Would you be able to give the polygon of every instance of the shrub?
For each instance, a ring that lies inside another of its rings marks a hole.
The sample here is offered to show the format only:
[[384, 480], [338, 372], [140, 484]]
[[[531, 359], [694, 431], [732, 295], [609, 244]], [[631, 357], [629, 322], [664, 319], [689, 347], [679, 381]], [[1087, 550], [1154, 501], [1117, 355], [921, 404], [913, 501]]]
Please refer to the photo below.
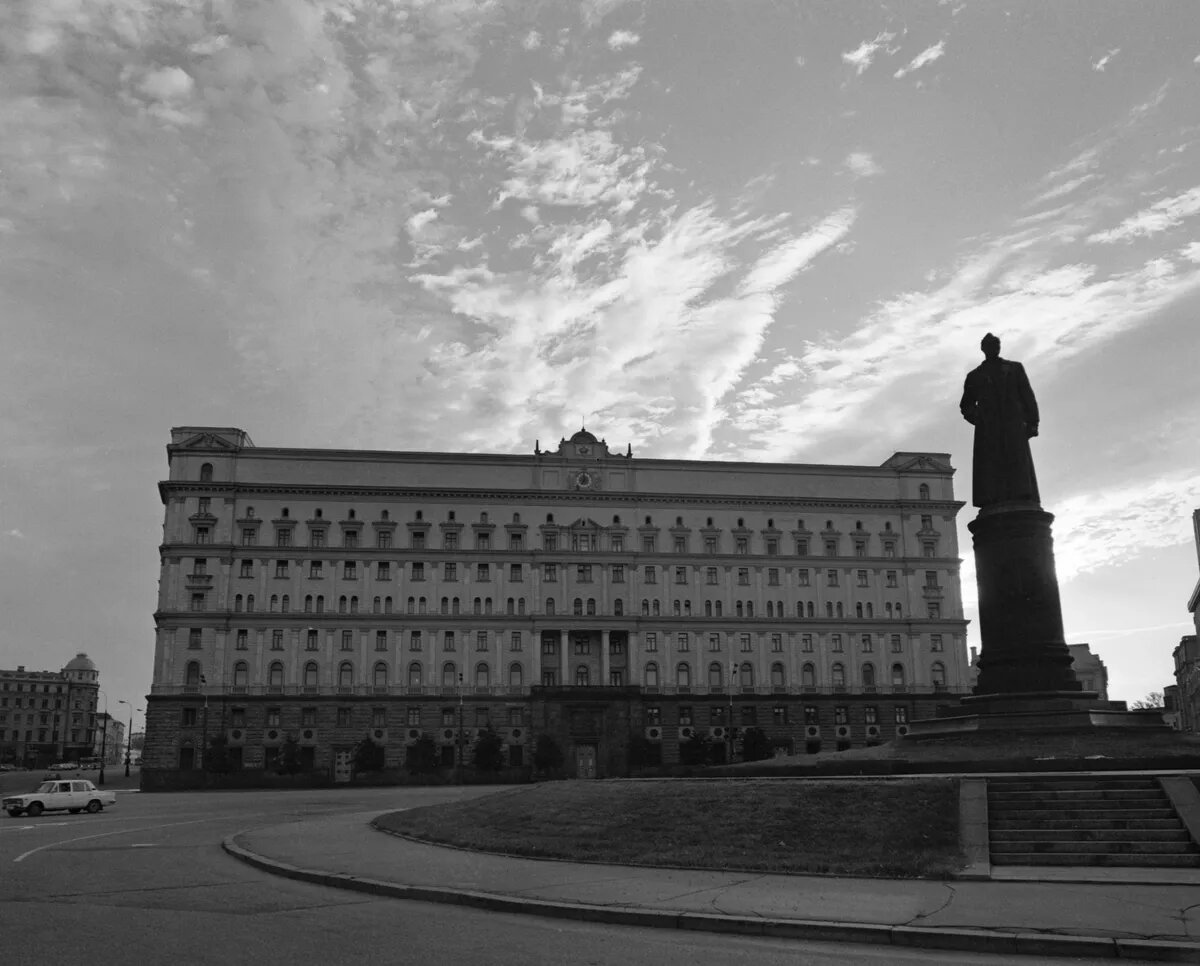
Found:
[[555, 772], [562, 768], [564, 761], [564, 755], [558, 744], [549, 734], [539, 734], [536, 741], [534, 753], [534, 762], [535, 770], [541, 773], [550, 773]]
[[354, 751], [354, 768], [356, 772], [368, 772], [381, 770], [384, 766], [385, 761], [384, 748], [375, 744], [368, 735], [358, 743]]
[[438, 748], [432, 736], [424, 732], [418, 740], [406, 750], [406, 768], [412, 774], [421, 775], [434, 773], [437, 769], [439, 758]]
[[680, 762], [685, 765], [704, 765], [708, 763], [710, 757], [712, 742], [708, 734], [696, 730], [690, 737], [681, 742], [680, 749]]
[[742, 734], [742, 753], [744, 761], [759, 761], [772, 757], [773, 751], [771, 743], [763, 729], [759, 727], [749, 727]]
[[487, 772], [498, 772], [504, 767], [504, 749], [502, 737], [490, 727], [480, 732], [476, 740], [472, 753], [472, 763], [477, 770]]
[[296, 738], [288, 734], [281, 745], [277, 769], [282, 774], [291, 775], [295, 774], [301, 770], [300, 746]]

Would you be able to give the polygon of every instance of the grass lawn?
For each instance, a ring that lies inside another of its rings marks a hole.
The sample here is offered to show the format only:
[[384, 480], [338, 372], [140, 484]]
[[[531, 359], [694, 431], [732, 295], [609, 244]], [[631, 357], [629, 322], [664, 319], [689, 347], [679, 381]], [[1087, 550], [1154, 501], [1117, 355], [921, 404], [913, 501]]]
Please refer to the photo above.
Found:
[[759, 781], [754, 779], [721, 781], [561, 781], [521, 787], [458, 803], [425, 807], [381, 816], [377, 825], [425, 841], [533, 857], [643, 865], [790, 873], [824, 873], [896, 877], [944, 877], [961, 868], [957, 781], [944, 779]]

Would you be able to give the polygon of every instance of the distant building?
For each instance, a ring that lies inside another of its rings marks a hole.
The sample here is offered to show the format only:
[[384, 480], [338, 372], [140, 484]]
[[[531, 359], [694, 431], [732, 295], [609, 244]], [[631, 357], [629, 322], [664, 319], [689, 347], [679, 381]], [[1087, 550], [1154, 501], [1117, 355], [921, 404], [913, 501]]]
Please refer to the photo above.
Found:
[[1200, 731], [1200, 643], [1196, 634], [1183, 636], [1173, 653], [1175, 669], [1175, 682], [1177, 690], [1177, 712], [1181, 731], [1193, 733]]
[[[1108, 676], [1106, 667], [1101, 659], [1090, 651], [1090, 643], [1068, 644], [1068, 648], [1073, 660], [1072, 669], [1083, 690], [1097, 692], [1100, 700], [1108, 700]], [[972, 689], [978, 679], [979, 649], [972, 647], [968, 681]]]
[[147, 769], [196, 769], [205, 741], [220, 734], [236, 767], [270, 768], [291, 735], [305, 767], [330, 768], [369, 735], [397, 765], [422, 735], [436, 740], [444, 763], [453, 763], [459, 728], [468, 740], [488, 726], [502, 734], [508, 764], [529, 764], [533, 737], [548, 733], [561, 746], [570, 774], [623, 775], [631, 737], [649, 741], [664, 762], [679, 761], [680, 745], [696, 732], [723, 743], [727, 728], [762, 727], [778, 748], [827, 749], [887, 740], [965, 692], [967, 672], [956, 529], [951, 467], [945, 454], [896, 453], [879, 466], [810, 465], [633, 458], [583, 429], [551, 449], [513, 455], [259, 448], [240, 429], [174, 428], [160, 494], [165, 508], [152, 689], [147, 708], [145, 762]]
[[91, 756], [97, 729], [96, 712], [99, 687], [97, 666], [83, 653], [79, 653], [59, 671], [28, 671], [23, 665], [11, 670], [0, 669], [0, 761], [22, 764], [32, 768], [44, 767], [57, 761]]
[[119, 764], [123, 759], [125, 724], [122, 720], [107, 713], [101, 711], [97, 716], [97, 724], [93, 752], [93, 756], [98, 758], [103, 757], [106, 764]]
[[1175, 730], [1182, 730], [1182, 720], [1179, 708], [1179, 687], [1173, 684], [1165, 687], [1163, 693], [1163, 704], [1164, 708], [1163, 717], [1164, 721]]

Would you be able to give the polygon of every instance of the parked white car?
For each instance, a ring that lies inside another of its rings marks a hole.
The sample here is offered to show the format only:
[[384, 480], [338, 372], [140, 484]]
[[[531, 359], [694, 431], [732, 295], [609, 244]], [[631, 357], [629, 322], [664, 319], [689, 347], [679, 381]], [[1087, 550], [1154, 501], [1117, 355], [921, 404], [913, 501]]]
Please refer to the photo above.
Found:
[[95, 814], [107, 806], [116, 806], [116, 795], [112, 792], [99, 789], [90, 781], [74, 779], [44, 781], [32, 792], [20, 795], [5, 796], [0, 804], [11, 816], [16, 817], [24, 813], [37, 818], [43, 811], [65, 810], [73, 814], [85, 811]]

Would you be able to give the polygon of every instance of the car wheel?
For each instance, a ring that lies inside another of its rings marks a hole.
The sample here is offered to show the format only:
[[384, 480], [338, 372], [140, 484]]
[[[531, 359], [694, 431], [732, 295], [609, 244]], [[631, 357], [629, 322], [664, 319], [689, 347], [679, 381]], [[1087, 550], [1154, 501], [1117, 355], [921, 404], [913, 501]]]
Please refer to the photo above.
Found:
[[77, 814], [82, 810], [79, 808], [70, 808], [68, 810], [70, 814]]
[[7, 810], [9, 815], [13, 817], [19, 817], [22, 813], [22, 809], [16, 808], [11, 808]]
[[91, 800], [87, 806], [87, 811], [92, 814], [102, 811], [102, 803], [98, 800]]
[[26, 810], [30, 817], [37, 817], [41, 815], [43, 811], [43, 805], [39, 802], [33, 802], [27, 806]]

